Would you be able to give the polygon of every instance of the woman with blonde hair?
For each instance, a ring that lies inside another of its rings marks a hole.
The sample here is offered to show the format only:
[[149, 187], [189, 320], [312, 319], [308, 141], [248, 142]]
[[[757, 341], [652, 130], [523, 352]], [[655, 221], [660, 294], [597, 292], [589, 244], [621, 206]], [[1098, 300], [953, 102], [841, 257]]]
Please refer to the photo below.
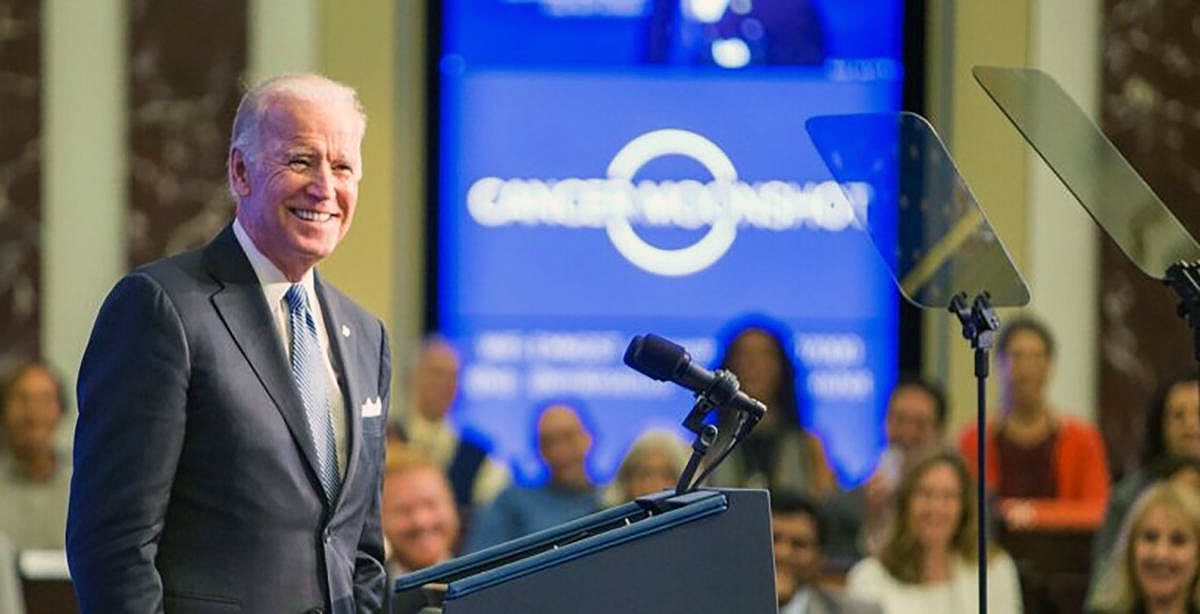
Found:
[[614, 505], [663, 490], [674, 487], [688, 459], [690, 452], [688, 447], [676, 434], [664, 429], [651, 429], [642, 434], [634, 443], [619, 467], [613, 483], [605, 494], [606, 503]]
[[[862, 560], [850, 570], [847, 583], [850, 594], [858, 598], [878, 603], [886, 614], [953, 614], [976, 611], [978, 602], [977, 534], [974, 488], [962, 459], [952, 451], [938, 451], [917, 461], [903, 476], [897, 492], [897, 515], [886, 542], [877, 555]], [[1022, 611], [1021, 595], [1016, 567], [1005, 552], [996, 549], [988, 551], [988, 611], [993, 614], [1016, 614]]]
[[1109, 564], [1089, 605], [1093, 611], [1109, 614], [1180, 614], [1200, 612], [1200, 585], [1197, 581], [1197, 569], [1200, 558], [1200, 497], [1192, 487], [1181, 483], [1160, 482], [1145, 490], [1134, 504], [1123, 525]]

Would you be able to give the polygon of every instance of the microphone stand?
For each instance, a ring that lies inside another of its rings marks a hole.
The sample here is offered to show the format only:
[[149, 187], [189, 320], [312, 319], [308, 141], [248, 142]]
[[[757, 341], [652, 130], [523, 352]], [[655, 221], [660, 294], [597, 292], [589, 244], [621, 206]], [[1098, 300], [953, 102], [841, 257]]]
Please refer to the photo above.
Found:
[[1000, 323], [990, 303], [990, 294], [985, 290], [976, 295], [970, 307], [967, 306], [967, 295], [964, 291], [957, 294], [950, 301], [949, 310], [956, 315], [962, 325], [962, 333], [974, 350], [974, 371], [977, 381], [977, 499], [978, 514], [977, 523], [978, 573], [979, 583], [978, 588], [979, 614], [987, 614], [987, 569], [986, 444], [986, 380], [989, 370], [989, 349], [993, 346], [994, 335]]
[[679, 495], [692, 491], [702, 483], [723, 461], [757, 423], [761, 417], [744, 411], [739, 411], [737, 426], [728, 444], [694, 481], [693, 476], [712, 445], [719, 438], [718, 426], [703, 423], [710, 412], [728, 403], [739, 390], [739, 383], [736, 376], [728, 370], [717, 370], [712, 384], [705, 389], [696, 392], [696, 401], [688, 415], [683, 422], [683, 426], [697, 435], [692, 445], [692, 454], [677, 482], [675, 493]]
[[[715, 425], [704, 425], [695, 432], [696, 436], [692, 444], [692, 453], [683, 471], [678, 479], [675, 490], [676, 495], [684, 494], [690, 490], [693, 478], [701, 460], [706, 454], [718, 435], [718, 430]], [[695, 414], [700, 407], [705, 406], [701, 410], [705, 415], [712, 406], [707, 399], [700, 397], [697, 401], [689, 415]]]

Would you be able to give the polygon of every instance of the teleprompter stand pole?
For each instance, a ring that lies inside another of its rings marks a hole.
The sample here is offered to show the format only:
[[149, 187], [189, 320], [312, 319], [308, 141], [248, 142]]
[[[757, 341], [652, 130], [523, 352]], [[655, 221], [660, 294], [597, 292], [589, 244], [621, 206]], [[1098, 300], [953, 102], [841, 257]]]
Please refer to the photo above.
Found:
[[974, 371], [977, 381], [977, 473], [978, 540], [979, 614], [987, 614], [987, 564], [986, 477], [986, 381], [989, 371], [989, 352], [1000, 323], [990, 303], [990, 295], [986, 290], [979, 293], [968, 308], [966, 292], [960, 292], [951, 299], [949, 310], [956, 315], [962, 325], [962, 333], [974, 350]]

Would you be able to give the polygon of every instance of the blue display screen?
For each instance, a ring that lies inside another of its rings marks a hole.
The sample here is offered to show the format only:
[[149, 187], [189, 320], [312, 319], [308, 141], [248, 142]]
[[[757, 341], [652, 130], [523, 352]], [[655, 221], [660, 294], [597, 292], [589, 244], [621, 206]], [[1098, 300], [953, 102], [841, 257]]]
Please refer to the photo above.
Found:
[[[533, 441], [534, 412], [548, 400], [568, 400], [582, 407], [596, 440], [588, 469], [599, 482], [610, 478], [633, 440], [648, 427], [676, 428], [692, 404], [687, 391], [645, 378], [620, 363], [627, 342], [635, 335], [653, 331], [687, 347], [694, 359], [709, 366], [719, 352], [719, 331], [746, 314], [766, 314], [790, 326], [798, 371], [801, 421], [821, 436], [842, 482], [854, 483], [870, 472], [882, 442], [879, 425], [885, 397], [895, 379], [897, 304], [893, 285], [869, 240], [847, 212], [842, 189], [831, 180], [803, 128], [811, 115], [900, 109], [902, 3], [898, 0], [681, 0], [446, 0], [442, 6], [442, 47], [439, 68], [438, 253], [436, 308], [439, 330], [457, 346], [463, 361], [460, 393], [451, 417], [464, 430], [484, 439], [525, 484], [545, 479]], [[854, 198], [856, 205], [872, 207], [871, 193]]]

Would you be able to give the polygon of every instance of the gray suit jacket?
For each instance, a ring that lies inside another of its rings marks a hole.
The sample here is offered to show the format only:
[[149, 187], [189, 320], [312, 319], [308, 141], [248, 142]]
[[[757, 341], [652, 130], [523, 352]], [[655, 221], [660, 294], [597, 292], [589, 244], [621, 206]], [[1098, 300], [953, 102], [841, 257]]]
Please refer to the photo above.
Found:
[[375, 612], [381, 608], [385, 579], [379, 505], [386, 411], [362, 411], [388, 405], [389, 353], [383, 325], [318, 276], [315, 281], [346, 406], [349, 461], [340, 495], [333, 505], [326, 504], [315, 470], [316, 456], [301, 401], [292, 380], [287, 355], [256, 276], [228, 226], [207, 247], [143, 266], [118, 282], [100, 310], [81, 365], [78, 386], [79, 411], [67, 536], [68, 561], [83, 612], [280, 612]]

